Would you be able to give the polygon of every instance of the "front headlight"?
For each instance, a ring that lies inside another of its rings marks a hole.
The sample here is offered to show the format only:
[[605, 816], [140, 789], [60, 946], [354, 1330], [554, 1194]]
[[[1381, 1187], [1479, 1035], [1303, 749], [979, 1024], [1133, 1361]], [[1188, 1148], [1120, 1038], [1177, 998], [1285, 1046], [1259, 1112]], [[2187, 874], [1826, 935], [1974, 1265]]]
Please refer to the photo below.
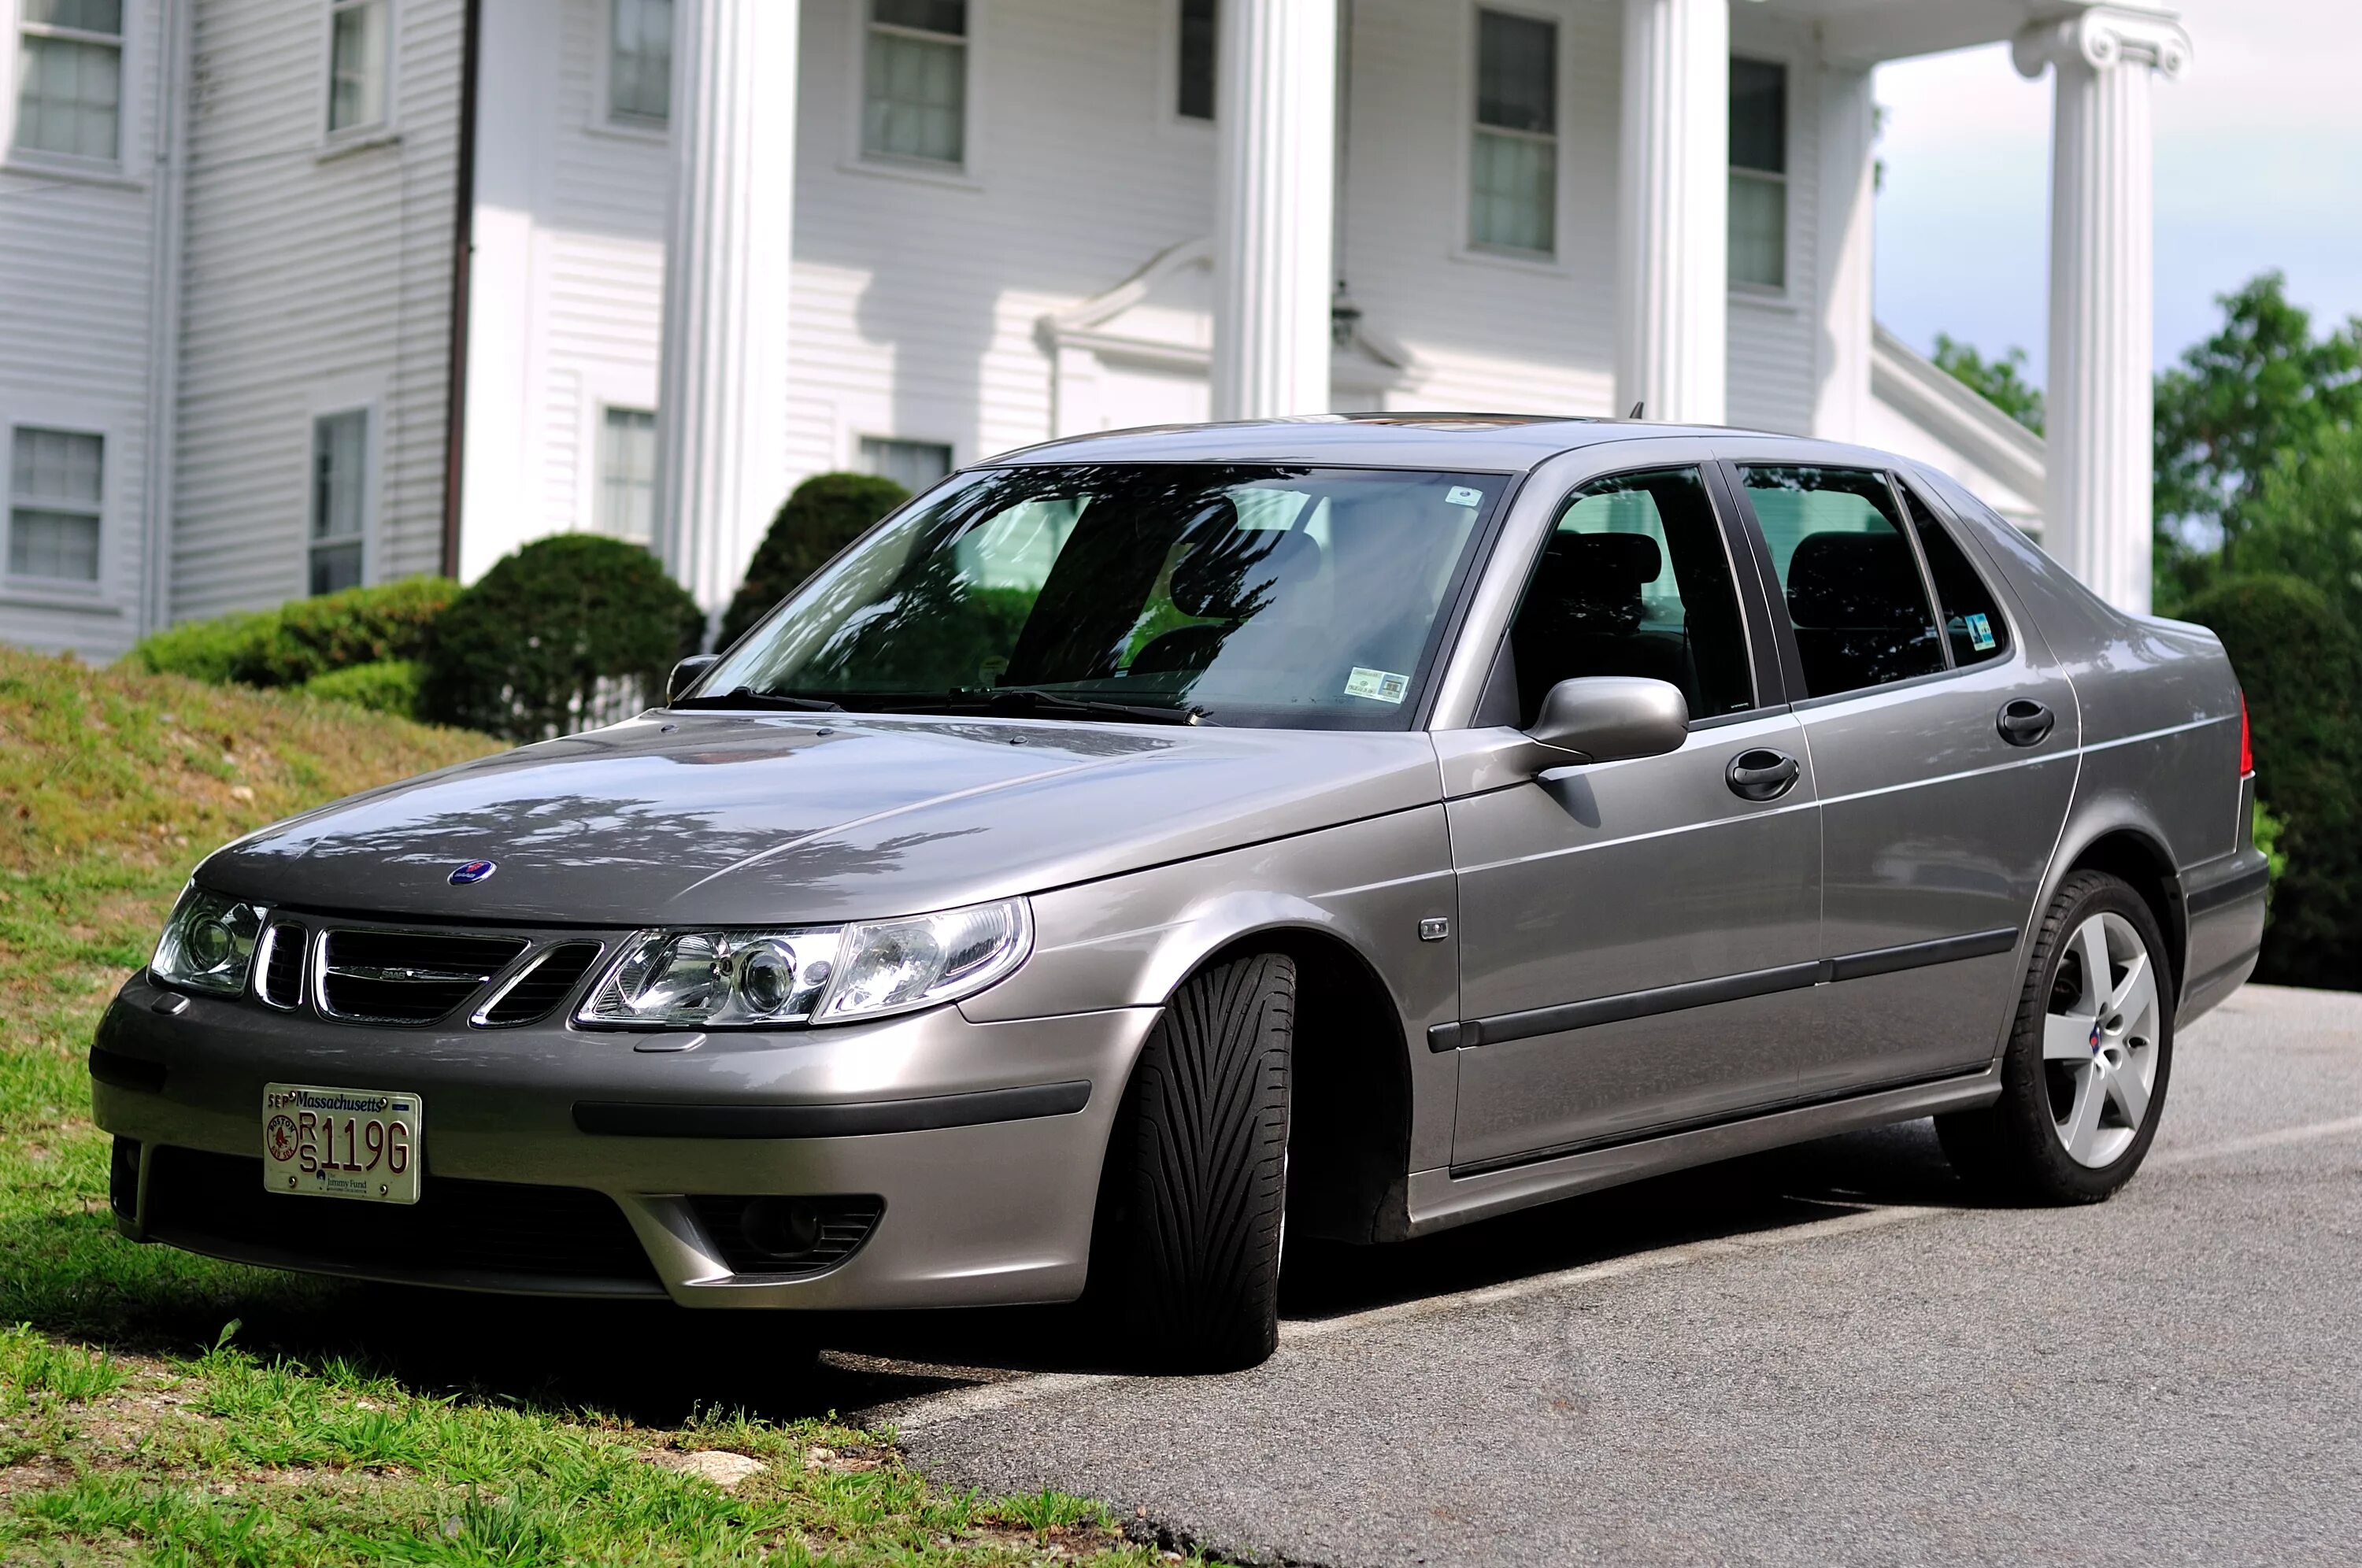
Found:
[[755, 1028], [853, 1021], [955, 1001], [986, 988], [1013, 970], [1031, 951], [1030, 907], [1020, 898], [900, 920], [822, 928], [671, 930], [645, 932], [635, 936], [576, 1015], [578, 1024], [611, 1028]]
[[168, 921], [150, 962], [150, 974], [168, 984], [232, 996], [244, 990], [261, 926], [262, 911], [257, 907], [200, 889], [193, 882], [185, 889]]

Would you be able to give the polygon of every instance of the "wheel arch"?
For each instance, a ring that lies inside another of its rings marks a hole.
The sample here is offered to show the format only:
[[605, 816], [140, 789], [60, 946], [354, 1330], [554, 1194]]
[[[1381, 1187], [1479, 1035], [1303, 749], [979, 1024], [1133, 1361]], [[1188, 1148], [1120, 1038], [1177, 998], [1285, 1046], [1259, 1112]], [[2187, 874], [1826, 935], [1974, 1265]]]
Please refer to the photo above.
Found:
[[2034, 915], [2036, 922], [2065, 878], [2080, 870], [2098, 870], [2116, 877], [2131, 887], [2149, 908], [2165, 939], [2171, 982], [2169, 992], [2178, 1007], [2187, 977], [2189, 922], [2180, 874], [2164, 836], [2124, 802], [2114, 809], [2095, 812], [2080, 823], [2071, 823]]

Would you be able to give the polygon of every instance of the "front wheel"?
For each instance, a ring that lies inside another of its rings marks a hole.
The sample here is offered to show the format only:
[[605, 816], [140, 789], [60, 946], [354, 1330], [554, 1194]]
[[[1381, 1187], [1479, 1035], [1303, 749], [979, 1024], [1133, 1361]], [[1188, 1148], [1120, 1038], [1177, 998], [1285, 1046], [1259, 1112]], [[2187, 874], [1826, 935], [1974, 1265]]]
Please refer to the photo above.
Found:
[[1175, 992], [1145, 1042], [1111, 1140], [1094, 1241], [1091, 1289], [1121, 1337], [1119, 1351], [1125, 1361], [1174, 1371], [1229, 1371], [1259, 1364], [1275, 1350], [1289, 1113], [1289, 1062], [1296, 996], [1296, 966], [1283, 955], [1264, 953], [1200, 971]]
[[1970, 1185], [2015, 1201], [2064, 1205], [2103, 1201], [2130, 1178], [2147, 1154], [2165, 1100], [2171, 1064], [2173, 1004], [2165, 945], [2150, 908], [2126, 883], [2103, 872], [2070, 874], [2051, 900], [2036, 935], [2011, 1038], [2003, 1058], [2001, 1099], [1989, 1108], [1937, 1118], [1938, 1133], [1948, 1159]]

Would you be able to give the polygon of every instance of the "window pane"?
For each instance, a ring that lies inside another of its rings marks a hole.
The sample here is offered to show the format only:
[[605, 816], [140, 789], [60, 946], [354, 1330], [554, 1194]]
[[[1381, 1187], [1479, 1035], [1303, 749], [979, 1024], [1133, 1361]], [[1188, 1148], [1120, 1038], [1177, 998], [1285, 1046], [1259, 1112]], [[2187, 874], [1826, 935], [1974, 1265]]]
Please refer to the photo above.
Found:
[[869, 153], [957, 164], [964, 157], [965, 46], [873, 30], [867, 50], [864, 150]]
[[661, 122], [668, 117], [673, 17], [673, 0], [613, 0], [611, 18], [610, 111], [614, 117]]
[[12, 442], [11, 490], [17, 498], [79, 503], [94, 508], [102, 499], [103, 440], [99, 436], [19, 426], [15, 430]]
[[598, 532], [646, 546], [653, 542], [655, 515], [656, 414], [648, 411], [610, 407], [604, 412], [600, 436], [600, 488], [594, 523]]
[[2010, 647], [2007, 628], [1992, 591], [1970, 565], [1959, 544], [1906, 485], [1904, 490], [1914, 526], [1934, 585], [1956, 667], [2003, 657]]
[[948, 475], [952, 468], [952, 449], [948, 445], [887, 438], [863, 437], [859, 443], [862, 466], [870, 473], [893, 480], [915, 494], [927, 489]]
[[24, 149], [110, 160], [118, 155], [120, 50], [116, 47], [28, 34], [22, 35], [16, 145]]
[[74, 29], [86, 32], [120, 36], [122, 32], [122, 0], [23, 0], [23, 20], [28, 24]]
[[94, 583], [98, 578], [99, 520], [95, 516], [19, 507], [11, 510], [7, 569], [10, 575]]
[[1546, 253], [1555, 251], [1555, 143], [1478, 130], [1473, 141], [1471, 239], [1473, 244]]
[[1739, 471], [1769, 546], [1804, 664], [1809, 695], [1819, 696], [1873, 686], [1941, 670], [1946, 662], [1919, 570], [1893, 510], [1893, 494], [1882, 475], [1874, 472], [1801, 467], [1746, 467]]
[[1180, 14], [1178, 113], [1185, 116], [1210, 119], [1214, 117], [1219, 33], [1217, 0], [1181, 0]]
[[360, 585], [362, 579], [362, 547], [358, 543], [315, 547], [311, 553], [308, 591], [315, 596], [336, 592]]
[[1729, 174], [1729, 278], [1734, 282], [1771, 288], [1785, 288], [1786, 187], [1783, 180], [1735, 170]]
[[358, 538], [363, 531], [366, 458], [367, 414], [357, 410], [315, 421], [311, 535], [314, 539]]
[[877, 23], [954, 36], [966, 35], [966, 0], [873, 0], [873, 17]]
[[1510, 645], [1524, 724], [1532, 723], [1548, 690], [1561, 679], [1600, 675], [1641, 676], [1681, 686], [1694, 717], [1748, 710], [1754, 703], [1740, 613], [1724, 540], [1698, 469], [1682, 469], [1598, 480], [1577, 492], [1550, 538], [1513, 624]]
[[1776, 173], [1785, 172], [1786, 130], [1786, 67], [1778, 63], [1735, 59], [1730, 61], [1730, 132], [1729, 159], [1730, 166]]
[[1487, 11], [1479, 13], [1479, 59], [1476, 119], [1481, 126], [1548, 134], [1555, 134], [1555, 26], [1550, 22]]
[[385, 91], [388, 51], [388, 15], [384, 0], [364, 0], [337, 12], [333, 19], [329, 129], [337, 131], [381, 124], [386, 117]]

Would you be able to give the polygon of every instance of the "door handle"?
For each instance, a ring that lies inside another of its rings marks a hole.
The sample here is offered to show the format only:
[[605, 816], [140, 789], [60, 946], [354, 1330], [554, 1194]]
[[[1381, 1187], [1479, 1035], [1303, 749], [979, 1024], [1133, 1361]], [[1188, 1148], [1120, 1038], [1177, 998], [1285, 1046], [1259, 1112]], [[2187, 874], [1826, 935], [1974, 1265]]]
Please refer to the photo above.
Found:
[[1779, 798], [1792, 789], [1802, 772], [1797, 759], [1792, 756], [1768, 748], [1751, 748], [1733, 757], [1727, 769], [1727, 782], [1733, 792], [1745, 800], [1766, 802]]
[[2032, 746], [2046, 738], [2055, 726], [2056, 716], [2050, 708], [2041, 702], [2028, 699], [2014, 699], [2002, 706], [1997, 718], [1998, 734], [2008, 743], [2016, 746]]

